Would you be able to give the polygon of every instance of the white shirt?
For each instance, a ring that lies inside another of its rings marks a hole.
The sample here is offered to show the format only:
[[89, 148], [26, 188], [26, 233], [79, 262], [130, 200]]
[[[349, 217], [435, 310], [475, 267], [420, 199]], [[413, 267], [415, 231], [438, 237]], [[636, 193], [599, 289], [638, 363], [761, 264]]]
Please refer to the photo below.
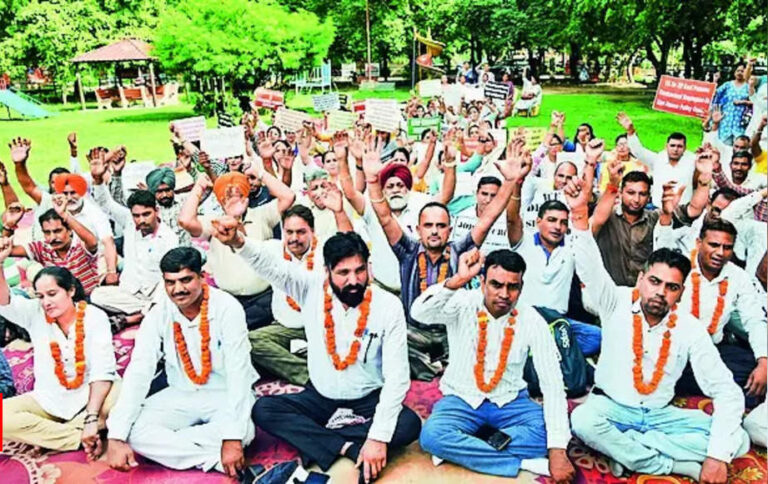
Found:
[[[275, 320], [282, 325], [288, 328], [304, 328], [304, 323], [301, 311], [294, 310], [287, 302], [287, 296], [284, 290], [278, 286], [273, 286], [273, 293], [271, 306], [273, 315]], [[284, 258], [284, 253], [288, 253], [291, 262], [303, 269], [307, 270], [307, 260], [310, 250], [309, 250], [300, 258], [295, 257], [290, 251], [285, 250], [283, 241], [274, 239], [264, 242], [265, 250], [269, 251], [270, 255], [276, 259]], [[322, 274], [324, 269], [323, 260], [323, 243], [318, 241], [314, 256], [313, 271], [315, 273]]]
[[[91, 233], [95, 235], [100, 242], [107, 238], [113, 237], [113, 232], [109, 222], [109, 218], [102, 209], [98, 206], [89, 198], [82, 197], [83, 207], [77, 214], [73, 214], [76, 220], [86, 227]], [[46, 191], [42, 191], [41, 201], [36, 210], [35, 215], [35, 222], [33, 226], [33, 240], [43, 240], [42, 228], [38, 220], [39, 216], [48, 210], [54, 208], [52, 195]]]
[[560, 201], [566, 203], [562, 190], [554, 190], [553, 185], [553, 181], [551, 178], [527, 177], [521, 189], [521, 208], [520, 213], [523, 223], [524, 230], [531, 232], [536, 232], [538, 228], [537, 224], [538, 212], [541, 206], [546, 202], [552, 200]]
[[97, 201], [123, 229], [124, 238], [123, 253], [124, 266], [120, 280], [120, 287], [133, 294], [140, 293], [146, 296], [151, 295], [158, 283], [162, 281], [162, 273], [160, 269], [160, 260], [170, 250], [179, 246], [178, 237], [170, 227], [159, 221], [155, 232], [145, 236], [135, 225], [130, 210], [126, 207], [119, 204], [113, 200], [104, 184], [94, 185], [94, 196]]
[[550, 255], [541, 243], [539, 232], [532, 233], [525, 231], [521, 240], [514, 251], [521, 255], [526, 263], [526, 270], [523, 276], [523, 287], [520, 298], [528, 304], [535, 306], [543, 306], [565, 314], [568, 309], [570, 290], [575, 268], [572, 251], [567, 247], [567, 237]]
[[[510, 248], [507, 232], [507, 221], [506, 214], [504, 211], [491, 227], [480, 249], [482, 253], [486, 255], [495, 250]], [[477, 224], [479, 220], [477, 213], [477, 206], [473, 205], [461, 211], [453, 217], [451, 237], [451, 241], [457, 242], [465, 237]]]
[[676, 181], [679, 185], [686, 185], [685, 190], [681, 198], [681, 203], [687, 203], [692, 198], [692, 180], [695, 168], [695, 156], [686, 150], [675, 165], [670, 164], [666, 149], [656, 153], [642, 146], [636, 133], [627, 137], [628, 144], [632, 153], [637, 159], [651, 168], [653, 177], [653, 183], [651, 189], [651, 201], [655, 206], [660, 207], [663, 193], [663, 185], [671, 181]]
[[478, 388], [474, 374], [479, 333], [477, 311], [484, 310], [488, 316], [486, 356], [484, 376], [486, 382], [491, 380], [499, 361], [504, 332], [510, 313], [495, 319], [485, 307], [483, 294], [480, 289], [448, 290], [443, 283], [433, 285], [417, 298], [411, 309], [411, 315], [420, 321], [446, 326], [450, 352], [449, 363], [440, 382], [440, 388], [443, 395], [456, 395], [476, 410], [486, 399], [500, 407], [516, 399], [520, 391], [527, 390], [527, 384], [523, 378], [523, 371], [529, 352], [533, 355], [533, 362], [541, 381], [544, 415], [548, 438], [548, 447], [565, 449], [571, 437], [567, 412], [567, 404], [562, 375], [559, 364], [559, 354], [546, 322], [534, 308], [524, 303], [517, 304], [518, 313], [514, 327], [515, 331], [506, 368], [498, 385], [488, 394]]
[[573, 230], [572, 244], [577, 273], [585, 285], [584, 289], [598, 312], [602, 323], [602, 350], [595, 374], [595, 386], [600, 388], [614, 401], [629, 407], [655, 409], [667, 407], [675, 395], [675, 385], [689, 361], [697, 382], [704, 392], [713, 399], [714, 408], [707, 456], [729, 463], [741, 444], [740, 429], [744, 406], [743, 394], [725, 365], [704, 326], [686, 311], [678, 310], [676, 327], [671, 330], [669, 358], [659, 385], [653, 393], [645, 396], [636, 390], [633, 380], [634, 353], [632, 348], [633, 330], [633, 314], [641, 313], [644, 354], [642, 364], [644, 381], [649, 381], [656, 365], [669, 315], [654, 327], [650, 327], [643, 316], [639, 301], [632, 303], [632, 288], [616, 286], [602, 264], [598, 247], [590, 231]]
[[227, 392], [227, 400], [221, 402], [220, 411], [227, 416], [220, 421], [227, 423], [222, 427], [221, 440], [243, 440], [247, 433], [252, 407], [255, 401], [251, 387], [259, 377], [251, 364], [249, 343], [244, 310], [234, 297], [220, 290], [210, 287], [208, 313], [210, 333], [210, 347], [212, 368], [207, 382], [201, 386], [192, 382], [186, 374], [175, 344], [173, 322], [180, 323], [190, 359], [198, 375], [202, 368], [201, 355], [200, 314], [190, 321], [165, 294], [148, 313], [140, 325], [130, 363], [125, 373], [121, 393], [108, 418], [109, 438], [126, 441], [133, 424], [138, 417], [155, 373], [157, 363], [163, 356], [169, 387], [186, 392]]
[[[720, 162], [723, 172], [729, 181], [733, 181], [730, 165], [734, 151], [732, 146], [722, 142], [719, 137], [716, 130], [713, 130], [704, 134], [702, 143], [710, 142], [720, 153]], [[748, 173], [747, 177], [740, 186], [749, 189], [758, 190], [766, 186], [766, 178], [765, 174], [756, 173], [754, 170], [755, 166], [753, 161], [752, 168]], [[750, 151], [749, 146], [746, 151]]]
[[70, 325], [69, 332], [66, 336], [57, 324], [48, 324], [39, 301], [11, 295], [10, 304], [0, 306], [0, 315], [29, 332], [34, 351], [34, 367], [35, 385], [31, 393], [36, 402], [49, 414], [66, 421], [70, 420], [84, 409], [88, 401], [90, 390], [89, 384], [98, 381], [113, 381], [117, 379], [116, 366], [109, 321], [105, 313], [94, 305], [87, 306], [84, 318], [84, 348], [86, 369], [83, 384], [77, 389], [69, 390], [62, 386], [54, 371], [55, 365], [50, 346], [50, 342], [57, 342], [61, 350], [61, 357], [67, 379], [71, 381], [76, 376], [75, 361], [76, 323]]
[[[381, 388], [380, 396], [368, 435], [372, 439], [389, 442], [394, 432], [403, 401], [410, 386], [406, 324], [401, 302], [397, 297], [371, 283], [372, 296], [369, 315], [356, 362], [341, 372], [336, 370], [327, 351], [324, 324], [324, 275], [307, 271], [296, 265], [271, 255], [263, 243], [246, 240], [245, 245], [238, 251], [248, 264], [274, 286], [283, 288], [301, 306], [308, 346], [308, 368], [311, 382], [320, 394], [329, 399], [340, 400], [359, 399]], [[337, 351], [341, 358], [345, 358], [353, 341], [360, 310], [352, 307], [346, 309], [332, 292], [332, 307], [331, 314], [335, 323], [335, 335]]]

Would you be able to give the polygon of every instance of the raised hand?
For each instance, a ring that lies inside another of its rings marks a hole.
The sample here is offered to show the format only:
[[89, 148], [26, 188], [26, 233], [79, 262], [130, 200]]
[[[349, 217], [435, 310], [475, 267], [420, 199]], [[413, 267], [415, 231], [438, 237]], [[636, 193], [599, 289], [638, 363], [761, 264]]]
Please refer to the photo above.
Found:
[[[274, 153], [276, 151], [275, 148], [270, 140], [265, 138], [258, 143], [258, 153], [261, 158], [266, 161], [271, 160]], [[301, 137], [300, 142], [301, 144]]]
[[632, 120], [628, 117], [626, 113], [622, 112], [619, 112], [616, 117], [617, 121], [624, 129], [629, 135], [634, 134], [635, 130]]
[[662, 204], [662, 213], [671, 216], [679, 204], [686, 187], [682, 184], [678, 189], [677, 182], [671, 181], [663, 185]]
[[31, 147], [31, 141], [28, 139], [23, 139], [20, 137], [15, 138], [17, 139], [12, 139], [9, 145], [11, 157], [11, 160], [15, 163], [24, 163], [28, 158]]
[[596, 163], [601, 157], [604, 151], [605, 144], [603, 139], [594, 138], [588, 142], [586, 148], [585, 153], [587, 161], [591, 163]]
[[23, 205], [19, 202], [15, 202], [10, 204], [6, 210], [2, 215], [2, 222], [4, 227], [13, 231], [17, 226], [24, 214], [24, 209]]
[[200, 199], [213, 187], [213, 183], [208, 175], [203, 173], [199, 175], [192, 190], [196, 196]]
[[72, 132], [68, 134], [67, 139], [69, 145], [70, 151], [70, 153], [72, 157], [76, 157], [77, 155], [78, 144], [77, 143], [77, 137], [76, 132]]
[[103, 183], [103, 179], [108, 167], [106, 159], [106, 155], [102, 150], [94, 149], [88, 154], [94, 157], [89, 156], [90, 171], [94, 184], [99, 184]]
[[507, 146], [506, 155], [506, 159], [493, 162], [506, 181], [512, 181], [521, 182], [530, 173], [532, 166], [532, 158], [530, 152], [525, 145], [525, 141], [517, 138], [511, 141]]
[[4, 237], [0, 239], [0, 263], [4, 262], [10, 255], [13, 245], [11, 238]]
[[479, 274], [483, 266], [484, 260], [484, 256], [476, 247], [463, 253], [459, 259], [459, 265], [457, 274], [462, 281], [470, 281]]
[[67, 209], [67, 200], [65, 195], [61, 194], [55, 194], [52, 198], [52, 203], [53, 207], [57, 214], [66, 220], [66, 216], [68, 212]]
[[[697, 171], [701, 174], [712, 174], [714, 170], [714, 163], [715, 157], [712, 150], [712, 147], [707, 147], [705, 148], [701, 148], [696, 151], [695, 163], [695, 167]], [[719, 150], [717, 157], [719, 163]]]
[[572, 211], [576, 211], [576, 209], [585, 209], [588, 207], [588, 203], [591, 191], [582, 177], [572, 177], [566, 184], [563, 190], [568, 205]]
[[719, 105], [715, 105], [712, 111], [711, 117], [712, 119], [713, 124], [717, 125], [718, 124], [723, 120], [724, 116], [724, 115], [720, 106]]
[[279, 166], [284, 170], [288, 171], [292, 170], [293, 165], [295, 160], [295, 158], [292, 152], [289, 152], [284, 155], [280, 156], [277, 161]]
[[0, 164], [0, 185], [7, 185], [8, 183], [7, 171], [5, 166], [1, 161]]
[[210, 158], [206, 151], [200, 151], [198, 154], [198, 163], [202, 166], [206, 173], [210, 172], [212, 168], [212, 166]]
[[617, 188], [621, 185], [622, 180], [624, 172], [624, 163], [617, 159], [614, 159], [608, 163], [609, 180], [609, 184]]
[[238, 220], [231, 216], [226, 215], [220, 218], [212, 220], [213, 235], [223, 244], [232, 247], [237, 248], [242, 247], [245, 241], [242, 235], [239, 231], [241, 224]]
[[323, 199], [325, 206], [333, 212], [337, 213], [342, 211], [343, 207], [343, 196], [337, 185], [327, 180], [322, 183], [323, 193]]
[[107, 161], [111, 164], [112, 172], [119, 175], [122, 171], [125, 166], [127, 154], [127, 151], [124, 145], [120, 145], [109, 152], [106, 156]]
[[361, 134], [360, 136], [355, 136], [349, 144], [349, 151], [352, 156], [356, 160], [362, 160], [365, 148], [365, 144]]
[[363, 159], [363, 164], [364, 174], [368, 177], [377, 177], [383, 167], [379, 153], [375, 150], [370, 150], [364, 154]]

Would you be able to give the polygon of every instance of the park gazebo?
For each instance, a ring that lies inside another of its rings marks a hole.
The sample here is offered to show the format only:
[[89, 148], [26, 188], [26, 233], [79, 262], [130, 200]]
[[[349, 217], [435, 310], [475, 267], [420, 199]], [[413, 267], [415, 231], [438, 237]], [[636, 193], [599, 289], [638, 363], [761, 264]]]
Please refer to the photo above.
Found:
[[[80, 64], [93, 63], [110, 63], [115, 64], [115, 83], [120, 84], [119, 67], [121, 63], [147, 62], [148, 66], [150, 90], [153, 106], [157, 106], [156, 93], [156, 84], [153, 64], [156, 58], [150, 55], [151, 45], [141, 40], [135, 39], [124, 39], [82, 54], [71, 60], [77, 66], [76, 79], [82, 108], [86, 110], [84, 92], [80, 72]], [[97, 102], [99, 100], [97, 92]]]

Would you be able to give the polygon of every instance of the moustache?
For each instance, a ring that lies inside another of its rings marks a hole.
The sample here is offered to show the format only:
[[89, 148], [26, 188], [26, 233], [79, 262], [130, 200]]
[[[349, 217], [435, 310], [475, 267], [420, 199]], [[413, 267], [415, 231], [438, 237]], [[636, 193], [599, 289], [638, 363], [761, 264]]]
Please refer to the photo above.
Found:
[[190, 293], [188, 292], [180, 292], [176, 293], [173, 293], [173, 297], [177, 297], [175, 298], [181, 297], [185, 297], [190, 295]]

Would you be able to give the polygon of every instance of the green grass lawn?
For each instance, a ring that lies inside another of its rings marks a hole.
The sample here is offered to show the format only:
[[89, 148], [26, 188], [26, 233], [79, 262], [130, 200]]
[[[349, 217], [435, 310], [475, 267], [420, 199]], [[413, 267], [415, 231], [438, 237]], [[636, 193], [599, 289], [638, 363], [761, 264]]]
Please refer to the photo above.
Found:
[[[11, 138], [19, 136], [32, 139], [32, 150], [29, 163], [31, 174], [40, 182], [44, 182], [50, 169], [56, 166], [68, 166], [67, 133], [77, 131], [82, 165], [85, 169], [84, 155], [90, 147], [100, 145], [111, 147], [121, 144], [127, 145], [129, 159], [163, 162], [173, 159], [169, 139], [168, 124], [171, 120], [194, 115], [191, 106], [185, 104], [154, 109], [135, 108], [129, 109], [96, 110], [93, 106], [83, 113], [75, 103], [67, 105], [47, 105], [58, 115], [44, 120], [0, 120], [0, 159], [8, 165], [10, 161], [7, 145]], [[611, 90], [604, 92], [558, 89], [545, 92], [540, 116], [533, 118], [516, 118], [510, 121], [510, 126], [547, 126], [551, 110], [565, 111], [566, 115], [565, 136], [572, 138], [579, 123], [587, 122], [592, 125], [597, 136], [606, 138], [608, 147], [612, 147], [614, 137], [622, 132], [614, 117], [618, 111], [626, 111], [634, 121], [641, 139], [650, 149], [659, 150], [663, 148], [667, 135], [673, 131], [681, 131], [689, 137], [689, 147], [695, 147], [701, 139], [700, 124], [698, 120], [653, 111], [650, 107], [654, 93], [634, 90]], [[355, 100], [372, 97], [393, 98], [403, 101], [409, 98], [409, 90], [399, 89], [391, 92], [344, 90]], [[286, 97], [289, 107], [311, 110], [312, 103], [310, 94], [295, 95], [293, 91], [287, 91]], [[209, 119], [209, 125], [215, 125], [215, 120]]]

